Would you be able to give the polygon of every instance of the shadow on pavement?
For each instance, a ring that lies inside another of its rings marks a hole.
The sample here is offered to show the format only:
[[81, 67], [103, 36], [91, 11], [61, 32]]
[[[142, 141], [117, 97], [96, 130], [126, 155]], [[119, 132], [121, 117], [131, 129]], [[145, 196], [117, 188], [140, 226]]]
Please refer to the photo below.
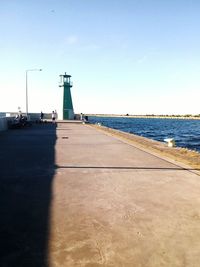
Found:
[[48, 240], [49, 222], [51, 199], [51, 185], [55, 170], [54, 165], [54, 156], [55, 158], [54, 148], [56, 140], [56, 129], [55, 125], [49, 124], [43, 125], [35, 125], [30, 128], [11, 130], [0, 135], [0, 227], [0, 267], [7, 267], [13, 266], [24, 267], [48, 267], [48, 246]]
[[68, 169], [100, 169], [123, 170], [153, 170], [164, 171], [162, 170], [170, 171], [168, 170], [175, 171], [173, 170], [178, 171], [176, 170], [181, 171], [185, 170], [188, 171], [200, 171], [200, 169], [198, 168], [190, 168], [176, 167], [176, 165], [173, 166], [175, 167], [146, 167], [140, 166], [142, 167], [122, 166], [82, 166], [68, 165], [70, 166], [64, 165], [55, 165], [55, 168], [58, 169], [63, 169], [61, 168]]

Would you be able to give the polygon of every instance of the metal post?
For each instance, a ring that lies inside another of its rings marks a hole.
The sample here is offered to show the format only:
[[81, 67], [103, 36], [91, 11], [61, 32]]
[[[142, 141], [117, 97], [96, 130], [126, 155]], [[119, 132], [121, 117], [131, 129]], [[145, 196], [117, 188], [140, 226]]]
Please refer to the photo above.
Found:
[[27, 80], [28, 70], [26, 70], [26, 116], [28, 119], [28, 81]]

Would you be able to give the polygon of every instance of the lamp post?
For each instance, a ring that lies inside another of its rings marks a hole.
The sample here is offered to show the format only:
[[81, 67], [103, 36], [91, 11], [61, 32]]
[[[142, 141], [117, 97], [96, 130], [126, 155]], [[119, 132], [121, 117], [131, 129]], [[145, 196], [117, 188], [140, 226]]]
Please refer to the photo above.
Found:
[[30, 69], [26, 70], [26, 116], [28, 119], [28, 72], [33, 71], [42, 71], [42, 69]]

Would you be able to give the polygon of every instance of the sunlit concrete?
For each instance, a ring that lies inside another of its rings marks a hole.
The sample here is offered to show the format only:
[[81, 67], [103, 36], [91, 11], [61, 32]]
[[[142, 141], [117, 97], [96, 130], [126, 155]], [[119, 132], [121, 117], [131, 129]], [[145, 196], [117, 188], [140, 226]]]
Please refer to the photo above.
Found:
[[49, 258], [50, 266], [82, 266], [89, 267], [93, 266], [120, 267], [146, 266], [150, 267], [171, 266], [188, 266], [195, 267], [199, 266], [200, 240], [200, 177], [160, 158], [154, 156], [116, 139], [86, 125], [68, 125], [59, 124], [57, 130], [57, 139], [55, 149], [55, 159], [56, 169], [53, 181], [51, 215], [49, 241]]

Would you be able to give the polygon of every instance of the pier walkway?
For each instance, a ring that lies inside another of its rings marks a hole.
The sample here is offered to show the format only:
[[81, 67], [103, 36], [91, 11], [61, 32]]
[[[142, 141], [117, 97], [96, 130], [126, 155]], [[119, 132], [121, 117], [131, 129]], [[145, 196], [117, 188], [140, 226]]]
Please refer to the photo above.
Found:
[[51, 123], [34, 125], [29, 128], [8, 131], [0, 134], [0, 267], [102, 267], [195, 267], [199, 267], [200, 243], [200, 176], [162, 159], [121, 141], [87, 125], [77, 124], [58, 123], [57, 127]]

